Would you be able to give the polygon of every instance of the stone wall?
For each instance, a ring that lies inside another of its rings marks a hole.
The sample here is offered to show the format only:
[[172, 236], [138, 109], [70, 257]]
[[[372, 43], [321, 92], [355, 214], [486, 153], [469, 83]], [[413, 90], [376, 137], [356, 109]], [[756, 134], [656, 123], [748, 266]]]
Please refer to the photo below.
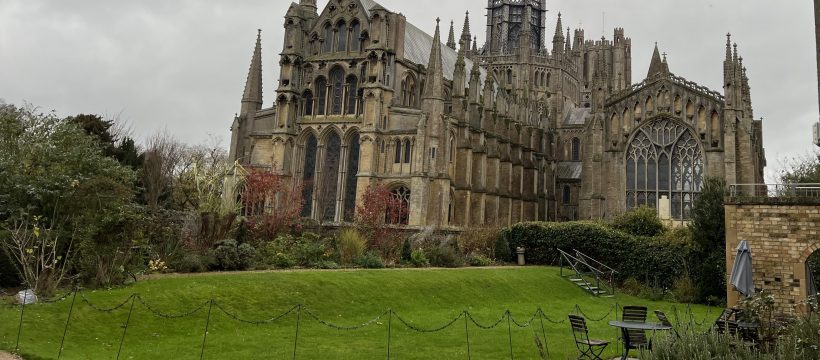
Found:
[[741, 240], [747, 240], [752, 253], [755, 288], [774, 295], [777, 311], [788, 314], [801, 309], [797, 307], [807, 296], [805, 262], [811, 254], [820, 248], [820, 203], [775, 203], [764, 200], [755, 203], [741, 202], [732, 203], [730, 199], [725, 208], [726, 224], [727, 299], [729, 307], [737, 305], [741, 295], [729, 283], [737, 246]]

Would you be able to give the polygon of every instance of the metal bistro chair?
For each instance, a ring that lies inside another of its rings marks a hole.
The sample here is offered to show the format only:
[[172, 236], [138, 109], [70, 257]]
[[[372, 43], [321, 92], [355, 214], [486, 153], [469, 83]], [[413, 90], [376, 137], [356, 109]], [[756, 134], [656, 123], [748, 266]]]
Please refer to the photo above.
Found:
[[592, 339], [589, 338], [588, 330], [586, 324], [585, 318], [580, 316], [573, 315], [569, 315], [569, 318], [572, 329], [576, 347], [580, 353], [578, 359], [584, 358], [596, 360], [603, 360], [600, 356], [609, 343], [608, 341]]
[[[651, 343], [647, 338], [645, 330], [636, 330], [623, 328], [624, 344], [624, 356], [628, 355], [629, 350], [635, 349], [642, 352], [645, 349], [651, 349]], [[647, 316], [647, 308], [642, 306], [624, 306], [623, 309], [622, 320], [625, 322], [630, 322], [645, 323]]]
[[659, 321], [665, 326], [671, 327], [671, 329], [674, 335], [679, 339], [681, 338], [681, 337], [677, 330], [668, 318], [666, 314], [663, 312], [659, 310], [654, 310], [655, 314]]
[[719, 334], [727, 334], [735, 337], [738, 333], [738, 325], [737, 321], [731, 319], [735, 314], [735, 309], [724, 309], [723, 313], [720, 316], [715, 322], [713, 326], [713, 330]]

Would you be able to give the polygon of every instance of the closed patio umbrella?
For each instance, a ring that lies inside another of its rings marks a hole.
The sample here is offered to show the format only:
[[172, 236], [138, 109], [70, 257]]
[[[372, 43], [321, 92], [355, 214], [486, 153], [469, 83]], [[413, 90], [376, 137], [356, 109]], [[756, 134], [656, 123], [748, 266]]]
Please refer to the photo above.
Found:
[[748, 244], [746, 240], [742, 240], [738, 246], [737, 252], [733, 266], [731, 277], [731, 284], [741, 293], [747, 297], [750, 297], [754, 295], [754, 288], [752, 268], [752, 256]]

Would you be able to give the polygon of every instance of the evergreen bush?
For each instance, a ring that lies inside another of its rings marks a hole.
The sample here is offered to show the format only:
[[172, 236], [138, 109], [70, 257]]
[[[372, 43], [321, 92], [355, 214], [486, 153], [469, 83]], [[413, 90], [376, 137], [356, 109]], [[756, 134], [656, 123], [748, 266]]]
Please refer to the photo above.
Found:
[[657, 287], [671, 286], [683, 270], [685, 261], [691, 252], [691, 246], [684, 244], [671, 244], [656, 238], [639, 238], [610, 228], [601, 224], [588, 222], [546, 223], [532, 222], [517, 224], [503, 230], [498, 238], [499, 244], [507, 240], [506, 250], [509, 255], [517, 246], [526, 248], [527, 262], [531, 264], [552, 265], [559, 265], [560, 256], [559, 249], [571, 253], [577, 250], [619, 271], [615, 276], [617, 281], [623, 281], [632, 276], [645, 284], [650, 284]]

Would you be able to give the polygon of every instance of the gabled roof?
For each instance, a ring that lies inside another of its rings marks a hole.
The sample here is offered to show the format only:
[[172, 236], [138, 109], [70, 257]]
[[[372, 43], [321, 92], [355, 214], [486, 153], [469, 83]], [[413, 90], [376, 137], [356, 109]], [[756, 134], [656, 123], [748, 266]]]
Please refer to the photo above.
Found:
[[[406, 23], [405, 30], [404, 58], [407, 60], [417, 64], [421, 64], [426, 67], [429, 60], [434, 38], [411, 23]], [[442, 55], [443, 74], [446, 79], [452, 80], [455, 67], [458, 57], [458, 52], [446, 46], [442, 45], [441, 51]], [[473, 65], [472, 61], [465, 58], [465, 68], [468, 74]], [[482, 68], [480, 68], [482, 85], [486, 78], [486, 71]], [[469, 75], [465, 80], [465, 87], [468, 85]]]

